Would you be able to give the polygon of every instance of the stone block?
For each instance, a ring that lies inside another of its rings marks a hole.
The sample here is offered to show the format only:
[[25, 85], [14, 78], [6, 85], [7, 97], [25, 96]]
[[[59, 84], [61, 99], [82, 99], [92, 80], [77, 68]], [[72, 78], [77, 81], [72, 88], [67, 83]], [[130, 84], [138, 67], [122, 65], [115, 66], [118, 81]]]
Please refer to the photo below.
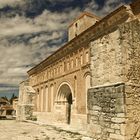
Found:
[[124, 118], [125, 116], [125, 114], [123, 113], [119, 113], [118, 112], [117, 117]]
[[126, 98], [126, 105], [133, 105], [134, 101], [133, 103], [133, 98]]
[[111, 128], [116, 129], [120, 129], [120, 124], [113, 124], [115, 123], [111, 124]]
[[117, 129], [116, 131], [115, 129], [115, 134], [119, 134], [120, 136], [121, 133], [119, 129]]
[[92, 111], [92, 114], [98, 116], [99, 116], [100, 112], [98, 111]]
[[106, 128], [106, 131], [110, 133], [114, 133], [115, 131], [115, 130], [110, 128]]
[[97, 124], [93, 124], [88, 126], [88, 131], [89, 133], [94, 135], [101, 134], [102, 130], [101, 131], [101, 126]]
[[80, 140], [93, 140], [93, 138], [87, 137], [82, 137], [82, 139]]
[[121, 124], [120, 127], [121, 135], [125, 135], [126, 131], [126, 124]]
[[114, 140], [125, 140], [125, 137], [121, 135], [117, 134], [115, 134], [111, 133], [109, 137]]
[[92, 115], [90, 119], [93, 121], [98, 121], [99, 119], [97, 115]]
[[115, 108], [115, 112], [118, 113], [123, 113], [125, 110], [123, 105], [117, 104], [116, 104]]
[[115, 117], [110, 120], [114, 123], [125, 123], [125, 118], [119, 118]]
[[99, 106], [93, 106], [93, 110], [98, 111], [102, 110], [101, 109], [101, 107]]
[[125, 131], [127, 131], [124, 133], [128, 136], [133, 135], [136, 131], [137, 127], [136, 129], [136, 123], [135, 122], [131, 123], [127, 122]]

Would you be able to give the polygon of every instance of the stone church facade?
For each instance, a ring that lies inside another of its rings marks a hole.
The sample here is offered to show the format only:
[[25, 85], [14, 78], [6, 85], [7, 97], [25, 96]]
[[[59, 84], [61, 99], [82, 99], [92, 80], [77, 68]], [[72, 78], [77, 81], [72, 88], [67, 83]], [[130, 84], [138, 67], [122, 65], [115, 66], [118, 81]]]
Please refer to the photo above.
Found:
[[86, 99], [87, 101], [87, 91], [90, 86], [90, 80], [91, 76], [90, 67], [90, 49], [89, 44], [85, 42], [84, 44], [79, 42], [81, 39], [76, 43], [72, 40], [77, 40], [79, 34], [84, 31], [95, 23], [99, 18], [87, 12], [85, 12], [77, 18], [69, 27], [69, 42], [65, 45], [38, 65], [32, 69], [28, 71], [30, 83], [30, 87], [31, 86], [36, 90], [37, 94], [35, 101], [35, 110], [41, 119], [44, 116], [46, 116], [52, 120], [52, 118], [58, 122], [66, 123], [71, 123], [75, 124], [78, 121], [84, 121], [80, 123], [86, 123], [87, 104]]
[[29, 79], [29, 85], [36, 91], [33, 102], [34, 104], [34, 113], [41, 122], [57, 122], [70, 124], [80, 129], [86, 129], [90, 135], [97, 139], [106, 140], [133, 140], [140, 139], [140, 60], [140, 0], [136, 0], [129, 5], [123, 5], [108, 15], [101, 19], [91, 13], [85, 12], [81, 15], [69, 26], [68, 33], [69, 41], [63, 46], [43, 61], [30, 70], [28, 71]]

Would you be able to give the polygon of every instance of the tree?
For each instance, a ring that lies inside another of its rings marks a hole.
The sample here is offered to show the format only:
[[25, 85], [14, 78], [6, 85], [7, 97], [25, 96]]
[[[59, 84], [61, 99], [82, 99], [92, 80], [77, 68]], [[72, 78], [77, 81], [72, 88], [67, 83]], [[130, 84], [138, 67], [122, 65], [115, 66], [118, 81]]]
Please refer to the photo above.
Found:
[[13, 93], [10, 100], [9, 100], [11, 105], [12, 103], [13, 105], [13, 100], [17, 98], [17, 95], [16, 97], [14, 93]]

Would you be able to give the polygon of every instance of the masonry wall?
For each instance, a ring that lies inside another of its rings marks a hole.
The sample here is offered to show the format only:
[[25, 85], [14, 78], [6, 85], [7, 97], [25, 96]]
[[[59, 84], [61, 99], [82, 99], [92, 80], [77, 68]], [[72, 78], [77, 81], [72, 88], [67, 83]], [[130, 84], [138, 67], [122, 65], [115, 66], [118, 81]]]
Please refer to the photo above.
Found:
[[126, 104], [125, 108], [127, 121], [126, 122], [126, 139], [128, 140], [132, 139], [135, 140], [140, 139], [140, 21], [136, 20], [131, 22], [130, 22], [121, 26], [120, 27], [121, 37], [120, 35], [122, 45], [125, 49], [125, 59], [126, 63], [125, 70], [125, 83], [126, 81], [125, 96]]
[[124, 49], [120, 44], [120, 32], [118, 29], [114, 31], [112, 28], [112, 32], [105, 35], [96, 40], [91, 43], [91, 62], [92, 80], [92, 86], [105, 85], [107, 85], [111, 83], [122, 82], [124, 77], [124, 67], [125, 63], [123, 58], [124, 56], [123, 48]]
[[[140, 24], [139, 20], [132, 20], [132, 21], [119, 25], [116, 29], [106, 35], [104, 35], [95, 41], [91, 42], [91, 60], [92, 80], [92, 84], [93, 88], [89, 90], [88, 101], [88, 106], [89, 112], [88, 117], [89, 129], [89, 133], [93, 135], [96, 138], [101, 137], [98, 139], [124, 140], [122, 139], [129, 140], [134, 140], [140, 138], [140, 99], [139, 100], [140, 92], [140, 33]], [[115, 111], [115, 116], [116, 118], [114, 123], [114, 116], [112, 116], [111, 107], [112, 103], [112, 99], [118, 100], [118, 98], [122, 98], [120, 102], [114, 102], [115, 107], [123, 108], [124, 109], [121, 113], [121, 118], [116, 115], [120, 112]], [[117, 90], [113, 83], [124, 83], [123, 92], [121, 89]], [[104, 118], [104, 116], [108, 116], [106, 117], [110, 119], [100, 119], [99, 117]], [[113, 131], [113, 128], [109, 126], [115, 125], [116, 129], [115, 127]], [[110, 114], [106, 114], [106, 110], [108, 110]], [[96, 111], [96, 105], [97, 105], [97, 109], [100, 109]], [[117, 122], [120, 125], [116, 125]], [[97, 127], [99, 129], [93, 129]], [[98, 104], [95, 103], [98, 101]], [[96, 117], [98, 113], [98, 117]], [[99, 132], [96, 131], [99, 130]]]
[[89, 126], [88, 129], [90, 134], [95, 138], [97, 138], [101, 140], [114, 139], [123, 139], [125, 135], [125, 110], [124, 106], [125, 102], [124, 103], [125, 90], [125, 86], [123, 83], [119, 83], [121, 84], [117, 84], [108, 86], [99, 87], [90, 89], [89, 91], [88, 98], [88, 110], [89, 110], [87, 119], [88, 121]]

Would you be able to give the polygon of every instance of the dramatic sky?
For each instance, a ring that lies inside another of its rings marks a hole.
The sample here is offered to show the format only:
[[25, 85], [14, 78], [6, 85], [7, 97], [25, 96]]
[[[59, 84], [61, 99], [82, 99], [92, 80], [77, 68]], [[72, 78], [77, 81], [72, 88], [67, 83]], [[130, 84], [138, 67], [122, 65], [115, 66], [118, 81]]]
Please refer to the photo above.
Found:
[[14, 93], [18, 93], [18, 87], [19, 83], [27, 78], [26, 71], [31, 68], [51, 54], [57, 49], [63, 45], [67, 40], [67, 28], [71, 21], [77, 16], [84, 10], [92, 12], [101, 17], [104, 16], [117, 7], [123, 4], [130, 3], [131, 0], [0, 0], [0, 96], [7, 95]]

